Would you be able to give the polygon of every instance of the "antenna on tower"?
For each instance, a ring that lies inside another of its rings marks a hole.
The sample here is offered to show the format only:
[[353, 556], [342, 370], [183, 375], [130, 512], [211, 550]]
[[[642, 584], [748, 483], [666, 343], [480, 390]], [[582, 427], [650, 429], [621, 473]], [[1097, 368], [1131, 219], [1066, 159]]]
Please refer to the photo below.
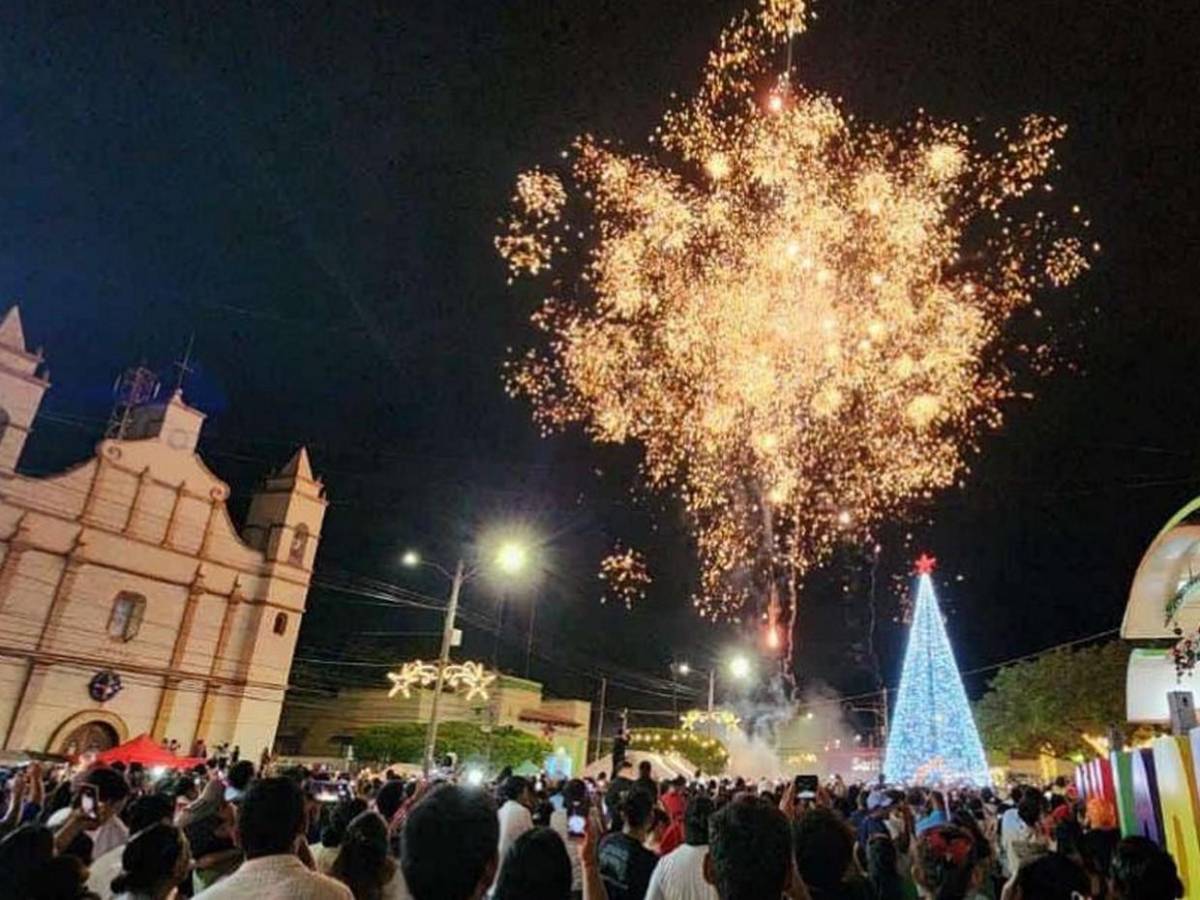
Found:
[[114, 403], [105, 432], [105, 437], [111, 439], [124, 439], [128, 432], [134, 410], [139, 407], [157, 398], [160, 387], [159, 376], [143, 364], [126, 369], [115, 381], [113, 387]]
[[194, 343], [194, 331], [189, 336], [186, 349], [181, 359], [177, 360], [173, 365], [176, 370], [176, 377], [175, 392], [181, 392], [186, 376], [194, 371], [190, 364]]

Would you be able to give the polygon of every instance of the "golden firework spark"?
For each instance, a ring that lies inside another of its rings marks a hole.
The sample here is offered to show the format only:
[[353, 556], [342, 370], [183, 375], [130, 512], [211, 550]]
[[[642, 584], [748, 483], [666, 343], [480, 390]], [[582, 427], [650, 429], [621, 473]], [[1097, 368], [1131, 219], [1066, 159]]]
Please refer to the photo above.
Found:
[[831, 98], [793, 84], [790, 71], [772, 75], [771, 63], [805, 26], [807, 10], [798, 0], [764, 0], [723, 32], [694, 97], [666, 114], [646, 154], [628, 153], [590, 135], [576, 139], [559, 173], [538, 169], [521, 176], [497, 246], [514, 275], [541, 275], [546, 293], [531, 321], [545, 338], [506, 367], [508, 389], [531, 400], [536, 420], [548, 431], [580, 423], [595, 441], [640, 443], [649, 485], [679, 494], [694, 525], [702, 573], [695, 605], [707, 617], [736, 617], [751, 598], [763, 603], [781, 587], [792, 622], [799, 581], [853, 525], [864, 528], [957, 481], [983, 430], [1000, 425], [1004, 401], [1015, 394], [1013, 366], [1001, 364], [1005, 351], [1040, 356], [1043, 347], [1005, 345], [1006, 323], [1043, 288], [1067, 285], [1089, 266], [1084, 244], [1031, 206], [1048, 193], [1063, 125], [1040, 115], [981, 139], [963, 125], [936, 122], [923, 115], [894, 130], [863, 125]]
[[629, 610], [636, 600], [644, 599], [647, 587], [652, 580], [643, 557], [635, 550], [618, 546], [601, 561], [598, 579], [607, 582], [607, 588], [601, 600], [603, 604], [611, 595], [620, 599]]

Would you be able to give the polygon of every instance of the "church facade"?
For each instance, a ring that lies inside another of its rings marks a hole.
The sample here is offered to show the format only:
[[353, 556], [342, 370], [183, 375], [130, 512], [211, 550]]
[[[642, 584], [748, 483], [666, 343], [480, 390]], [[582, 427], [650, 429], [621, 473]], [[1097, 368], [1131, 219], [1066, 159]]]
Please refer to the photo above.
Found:
[[69, 753], [104, 748], [146, 732], [158, 741], [178, 741], [185, 752], [196, 742], [237, 745], [248, 758], [273, 745], [326, 508], [323, 485], [314, 476], [303, 447], [254, 494], [240, 534], [226, 509], [230, 490], [196, 454], [204, 415], [184, 402], [181, 392], [132, 408], [118, 436], [99, 441], [93, 457], [60, 474], [31, 478], [16, 471], [45, 390], [42, 355], [28, 350], [19, 313], [14, 306], [0, 322], [0, 749]]

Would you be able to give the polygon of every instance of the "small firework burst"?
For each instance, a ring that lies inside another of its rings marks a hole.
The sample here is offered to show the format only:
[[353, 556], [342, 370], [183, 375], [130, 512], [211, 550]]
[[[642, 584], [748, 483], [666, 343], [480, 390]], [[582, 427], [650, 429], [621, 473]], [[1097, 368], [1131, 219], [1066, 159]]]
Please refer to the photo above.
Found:
[[645, 599], [647, 589], [652, 580], [643, 557], [634, 549], [618, 547], [601, 561], [598, 578], [606, 584], [606, 589], [601, 599], [602, 604], [611, 597], [624, 603], [627, 609], [632, 608], [634, 602]]

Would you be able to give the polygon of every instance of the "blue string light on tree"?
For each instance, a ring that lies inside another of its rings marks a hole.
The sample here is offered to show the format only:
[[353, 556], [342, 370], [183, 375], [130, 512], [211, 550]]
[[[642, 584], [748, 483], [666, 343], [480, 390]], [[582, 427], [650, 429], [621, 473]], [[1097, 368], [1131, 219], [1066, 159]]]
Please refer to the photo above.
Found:
[[925, 553], [916, 561], [917, 595], [895, 712], [886, 752], [884, 771], [887, 782], [917, 784], [971, 784], [981, 786], [990, 784], [990, 776], [985, 756], [934, 592], [931, 575], [937, 561]]

